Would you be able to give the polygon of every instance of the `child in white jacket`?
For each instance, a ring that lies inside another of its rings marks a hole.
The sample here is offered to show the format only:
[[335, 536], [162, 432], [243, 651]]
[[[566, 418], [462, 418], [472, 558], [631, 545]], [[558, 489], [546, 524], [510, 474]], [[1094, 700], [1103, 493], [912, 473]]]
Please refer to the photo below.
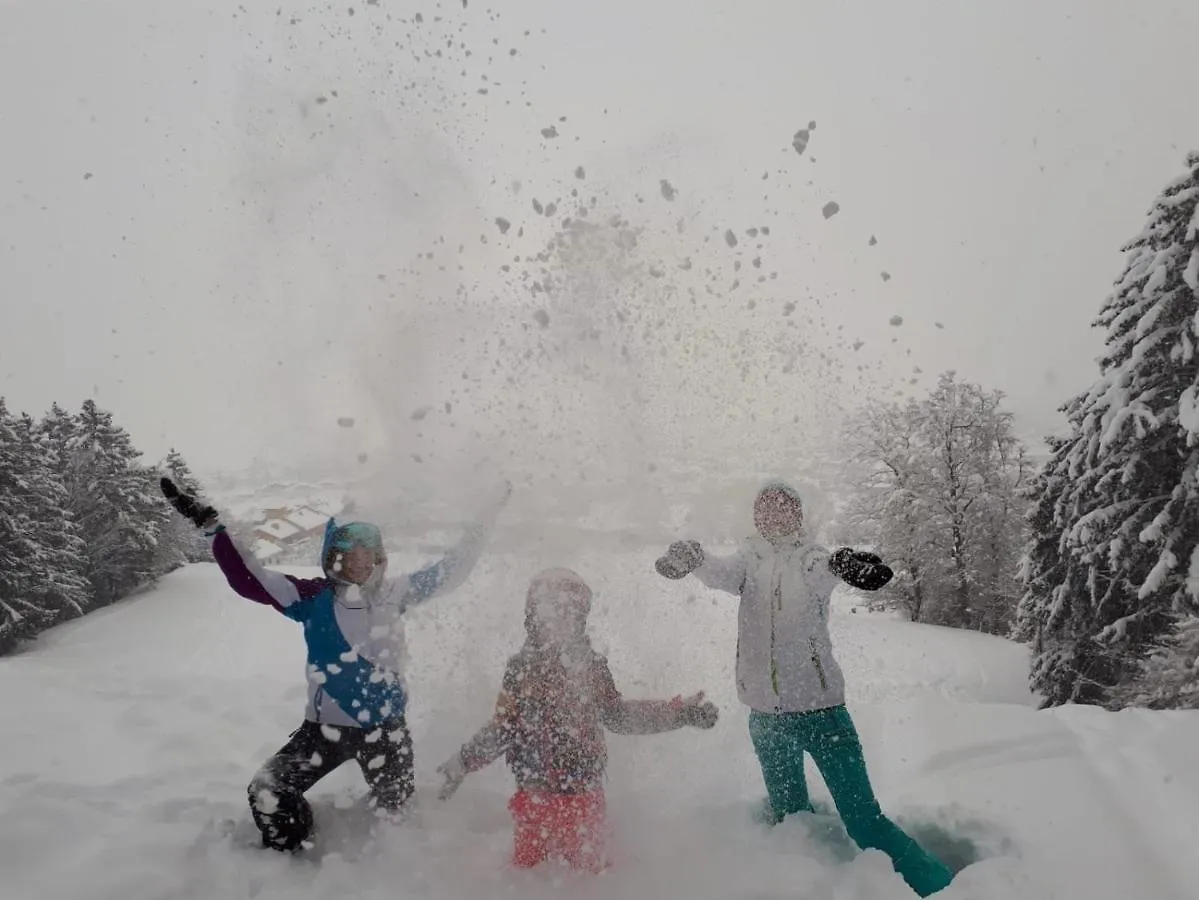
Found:
[[843, 674], [833, 655], [828, 623], [829, 602], [833, 589], [840, 580], [864, 590], [878, 590], [891, 580], [892, 572], [876, 555], [844, 548], [832, 553], [803, 539], [803, 504], [798, 494], [785, 484], [775, 483], [762, 488], [755, 502], [754, 518], [758, 533], [731, 557], [710, 558], [695, 541], [675, 542], [655, 566], [661, 575], [675, 580], [693, 574], [709, 587], [740, 596], [736, 674], [739, 698], [750, 708], [749, 728], [776, 821], [790, 814], [812, 810], [804, 774], [804, 752], [811, 754], [827, 785], [851, 838], [861, 847], [886, 851], [903, 879], [922, 897], [943, 889], [953, 879], [950, 871], [883, 815], [871, 787], [859, 738], [845, 703]]

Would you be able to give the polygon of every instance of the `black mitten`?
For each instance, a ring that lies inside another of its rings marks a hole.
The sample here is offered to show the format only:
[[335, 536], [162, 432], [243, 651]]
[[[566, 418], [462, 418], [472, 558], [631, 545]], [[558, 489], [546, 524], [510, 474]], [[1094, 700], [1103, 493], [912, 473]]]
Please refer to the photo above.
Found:
[[677, 580], [686, 576], [703, 564], [704, 560], [704, 552], [701, 545], [695, 541], [679, 541], [671, 544], [666, 555], [658, 559], [655, 563], [656, 571], [661, 575], [668, 578]]
[[179, 514], [188, 519], [198, 528], [202, 528], [216, 520], [218, 515], [217, 511], [211, 506], [199, 504], [194, 496], [181, 492], [172, 480], [166, 477], [161, 477], [160, 484], [162, 493]]
[[829, 567], [832, 572], [851, 586], [868, 591], [878, 590], [890, 582], [893, 577], [893, 572], [878, 555], [865, 551], [856, 551], [844, 546], [830, 555]]

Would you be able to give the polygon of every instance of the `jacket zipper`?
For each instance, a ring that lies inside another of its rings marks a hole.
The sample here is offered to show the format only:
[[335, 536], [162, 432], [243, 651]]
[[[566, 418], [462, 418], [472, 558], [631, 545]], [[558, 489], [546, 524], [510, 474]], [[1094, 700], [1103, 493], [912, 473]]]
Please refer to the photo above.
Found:
[[781, 582], [781, 574], [778, 570], [777, 560], [775, 562], [774, 595], [771, 605], [770, 621], [771, 625], [770, 645], [771, 683], [776, 697], [780, 697], [779, 682], [779, 674], [776, 650], [776, 611], [781, 612], [782, 605]]
[[744, 676], [741, 667], [741, 640], [740, 629], [738, 629], [738, 635], [736, 644], [735, 667], [736, 675], [740, 690], [745, 691], [746, 687]]
[[817, 671], [822, 690], [827, 691], [829, 686], [827, 680], [819, 655], [814, 638], [809, 638], [809, 642], [811, 653], [811, 659]]

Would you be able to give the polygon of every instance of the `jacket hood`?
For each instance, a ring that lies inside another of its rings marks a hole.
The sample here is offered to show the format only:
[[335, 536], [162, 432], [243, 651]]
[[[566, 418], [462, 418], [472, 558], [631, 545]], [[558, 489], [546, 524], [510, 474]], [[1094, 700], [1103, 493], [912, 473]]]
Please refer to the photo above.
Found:
[[592, 591], [579, 574], [567, 568], [551, 568], [538, 573], [531, 581], [526, 598], [525, 625], [529, 640], [535, 647], [569, 643], [584, 636], [592, 599]]
[[789, 498], [798, 506], [801, 518], [801, 522], [799, 530], [791, 534], [774, 537], [767, 537], [759, 532], [759, 536], [777, 546], [793, 546], [802, 543], [805, 534], [804, 521], [806, 512], [803, 500], [798, 491], [786, 482], [777, 479], [765, 483], [758, 491], [754, 499], [756, 525], [756, 507], [765, 493], [772, 492], [780, 493]]

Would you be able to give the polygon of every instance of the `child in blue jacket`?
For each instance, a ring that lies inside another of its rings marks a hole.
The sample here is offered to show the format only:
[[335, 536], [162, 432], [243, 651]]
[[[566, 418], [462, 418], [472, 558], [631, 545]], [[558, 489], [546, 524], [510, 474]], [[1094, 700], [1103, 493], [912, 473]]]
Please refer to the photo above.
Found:
[[320, 559], [324, 577], [303, 579], [268, 570], [220, 524], [216, 510], [180, 492], [169, 479], [162, 478], [162, 491], [175, 508], [210, 536], [213, 555], [232, 589], [244, 598], [268, 606], [302, 625], [306, 643], [308, 695], [304, 721], [285, 745], [262, 766], [248, 787], [249, 803], [265, 847], [292, 851], [303, 845], [313, 831], [312, 809], [302, 795], [323, 777], [351, 759], [357, 762], [370, 790], [372, 806], [389, 811], [399, 810], [414, 791], [414, 756], [405, 714], [408, 695], [403, 674], [407, 653], [402, 615], [410, 607], [459, 587], [469, 575], [508, 493], [443, 559], [412, 574], [386, 578], [387, 558], [379, 528], [369, 523], [327, 524]]

